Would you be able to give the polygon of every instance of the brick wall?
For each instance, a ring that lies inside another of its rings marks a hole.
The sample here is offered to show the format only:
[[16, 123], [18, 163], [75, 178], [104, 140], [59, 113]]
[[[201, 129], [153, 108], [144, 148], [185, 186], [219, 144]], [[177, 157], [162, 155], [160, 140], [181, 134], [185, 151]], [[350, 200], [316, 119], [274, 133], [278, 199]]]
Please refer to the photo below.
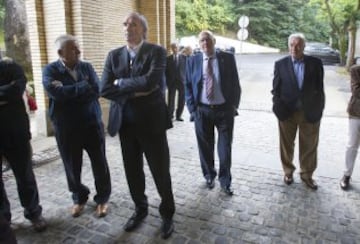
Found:
[[[41, 71], [44, 65], [57, 59], [58, 57], [54, 46], [54, 42], [57, 36], [67, 33], [75, 35], [79, 40], [80, 47], [83, 59], [92, 63], [100, 78], [106, 56], [110, 50], [125, 44], [122, 22], [127, 14], [133, 11], [137, 11], [146, 16], [149, 23], [149, 32], [148, 41], [162, 45], [167, 48], [175, 35], [174, 33], [175, 27], [175, 19], [174, 14], [175, 0], [123, 0], [119, 1], [109, 0], [26, 0], [26, 7], [27, 11], [32, 59], [36, 98], [39, 106], [38, 114], [40, 127], [38, 131], [41, 134], [50, 135], [51, 127], [46, 116], [47, 106], [48, 102], [42, 86], [42, 76]], [[105, 123], [107, 120], [107, 101], [101, 100]]]

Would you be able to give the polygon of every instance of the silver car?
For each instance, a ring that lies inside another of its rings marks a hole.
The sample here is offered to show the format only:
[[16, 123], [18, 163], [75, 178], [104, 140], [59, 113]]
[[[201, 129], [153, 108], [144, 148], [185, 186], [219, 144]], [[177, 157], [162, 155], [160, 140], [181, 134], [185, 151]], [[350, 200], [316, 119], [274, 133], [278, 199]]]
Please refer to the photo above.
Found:
[[327, 65], [332, 64], [339, 64], [340, 62], [340, 55], [338, 50], [332, 48], [326, 44], [325, 43], [315, 42], [307, 42], [305, 46], [304, 53], [304, 54], [316, 57], [322, 60], [323, 64]]

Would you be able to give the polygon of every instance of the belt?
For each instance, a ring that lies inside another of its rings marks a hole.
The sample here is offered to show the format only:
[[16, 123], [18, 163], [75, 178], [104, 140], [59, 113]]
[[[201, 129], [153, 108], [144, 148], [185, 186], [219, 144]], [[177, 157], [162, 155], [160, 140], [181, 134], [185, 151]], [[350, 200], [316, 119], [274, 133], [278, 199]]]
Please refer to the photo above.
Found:
[[226, 104], [225, 103], [221, 104], [206, 104], [200, 103], [199, 106], [202, 107], [208, 108], [211, 109], [222, 109], [226, 108]]
[[135, 92], [134, 97], [138, 97], [147, 96], [151, 94], [159, 88], [159, 86], [156, 86], [156, 87], [150, 90], [151, 91], [143, 92]]

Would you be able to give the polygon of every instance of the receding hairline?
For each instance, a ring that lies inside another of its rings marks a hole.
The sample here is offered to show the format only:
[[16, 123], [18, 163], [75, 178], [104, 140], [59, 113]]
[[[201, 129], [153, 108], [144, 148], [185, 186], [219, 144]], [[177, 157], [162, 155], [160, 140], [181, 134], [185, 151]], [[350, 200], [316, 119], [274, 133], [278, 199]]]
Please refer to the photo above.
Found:
[[129, 13], [129, 14], [125, 16], [124, 21], [126, 22], [128, 19], [133, 18], [138, 19], [141, 24], [144, 30], [144, 39], [148, 38], [147, 37], [148, 28], [148, 24], [147, 20], [145, 16], [137, 12], [133, 12]]

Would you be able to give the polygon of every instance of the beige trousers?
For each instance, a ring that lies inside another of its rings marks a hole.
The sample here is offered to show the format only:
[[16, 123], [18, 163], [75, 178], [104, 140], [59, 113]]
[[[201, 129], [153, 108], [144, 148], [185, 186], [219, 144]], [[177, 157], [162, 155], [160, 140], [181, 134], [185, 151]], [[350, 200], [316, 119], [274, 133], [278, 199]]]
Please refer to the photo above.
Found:
[[293, 164], [295, 140], [297, 131], [299, 128], [299, 154], [300, 170], [300, 174], [302, 178], [312, 178], [313, 173], [317, 166], [317, 150], [319, 138], [320, 121], [315, 123], [310, 123], [306, 121], [303, 111], [299, 111], [294, 113], [291, 117], [284, 121], [279, 121], [280, 143], [280, 153], [282, 164], [283, 170], [286, 175], [292, 175], [296, 168], [294, 164]]

